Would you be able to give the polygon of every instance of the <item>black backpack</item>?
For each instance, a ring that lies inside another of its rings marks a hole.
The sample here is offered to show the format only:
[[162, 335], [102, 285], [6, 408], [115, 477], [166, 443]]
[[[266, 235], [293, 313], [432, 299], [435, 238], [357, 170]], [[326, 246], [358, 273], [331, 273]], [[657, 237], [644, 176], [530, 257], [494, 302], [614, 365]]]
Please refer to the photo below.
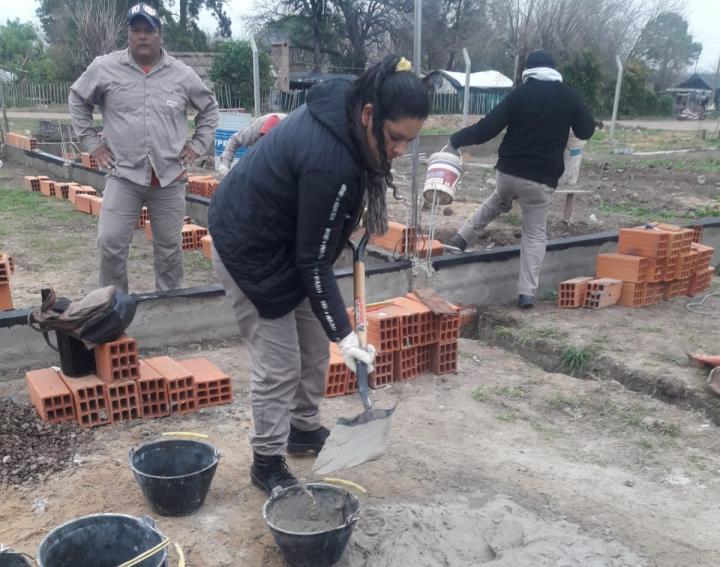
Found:
[[33, 310], [28, 318], [29, 325], [35, 330], [42, 333], [52, 349], [57, 350], [49, 341], [48, 333], [52, 331], [60, 332], [82, 341], [89, 350], [100, 344], [112, 341], [120, 337], [133, 320], [137, 306], [137, 299], [118, 290], [112, 285], [91, 291], [80, 301], [73, 301], [64, 297], [57, 297], [53, 289], [42, 289], [43, 304], [38, 308]]

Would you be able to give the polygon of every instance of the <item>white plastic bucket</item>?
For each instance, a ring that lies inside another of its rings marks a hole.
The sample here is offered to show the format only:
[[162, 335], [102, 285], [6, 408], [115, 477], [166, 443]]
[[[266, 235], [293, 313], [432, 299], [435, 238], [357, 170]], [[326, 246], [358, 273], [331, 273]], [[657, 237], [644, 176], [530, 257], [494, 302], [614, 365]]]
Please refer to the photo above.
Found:
[[433, 153], [429, 158], [423, 192], [424, 199], [430, 203], [435, 202], [442, 206], [452, 203], [458, 182], [462, 175], [462, 159], [459, 155], [441, 150], [440, 152]]
[[[227, 143], [230, 137], [237, 132], [246, 128], [250, 125], [252, 119], [251, 115], [246, 113], [228, 112], [219, 112], [219, 123], [215, 135], [215, 169], [220, 165], [220, 159], [225, 149]], [[234, 165], [237, 161], [248, 149], [244, 147], [239, 147], [236, 151], [233, 160], [232, 165]]]
[[578, 182], [579, 173], [583, 155], [583, 151], [586, 141], [578, 139], [570, 129], [567, 145], [564, 151], [564, 165], [565, 169], [564, 173], [559, 180], [559, 184], [564, 185], [574, 185]]

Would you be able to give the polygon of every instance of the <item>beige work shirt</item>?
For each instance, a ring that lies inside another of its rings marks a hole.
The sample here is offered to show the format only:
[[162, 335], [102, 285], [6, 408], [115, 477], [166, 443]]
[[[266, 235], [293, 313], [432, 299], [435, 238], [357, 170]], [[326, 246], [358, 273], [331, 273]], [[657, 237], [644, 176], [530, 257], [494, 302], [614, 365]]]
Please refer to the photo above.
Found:
[[[189, 105], [198, 111], [195, 120], [196, 130], [188, 145], [201, 156], [213, 141], [219, 118], [218, 104], [212, 92], [191, 68], [163, 51], [161, 60], [146, 74], [125, 49], [96, 58], [70, 88], [69, 105], [75, 131], [84, 147], [91, 153], [105, 142], [116, 158], [115, 174], [141, 185], [149, 185], [153, 169], [162, 186], [166, 186], [180, 176], [185, 168], [178, 158], [187, 141], [188, 127], [187, 110]], [[100, 110], [104, 127], [102, 137], [93, 123], [92, 113], [96, 105]]]

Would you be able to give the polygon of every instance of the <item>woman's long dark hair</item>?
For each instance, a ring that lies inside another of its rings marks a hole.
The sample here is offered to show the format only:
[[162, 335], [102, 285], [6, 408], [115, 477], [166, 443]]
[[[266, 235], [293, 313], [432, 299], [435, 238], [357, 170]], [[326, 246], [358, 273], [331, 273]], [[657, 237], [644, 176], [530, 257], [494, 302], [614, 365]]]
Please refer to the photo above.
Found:
[[[429, 102], [427, 86], [410, 70], [398, 70], [398, 64], [403, 59], [396, 55], [388, 55], [380, 62], [367, 69], [352, 85], [347, 95], [346, 104], [350, 124], [351, 135], [362, 151], [366, 170], [366, 186], [368, 210], [366, 227], [370, 233], [384, 233], [387, 229], [387, 217], [385, 197], [388, 186], [393, 188], [393, 195], [398, 198], [397, 191], [393, 181], [390, 164], [386, 156], [383, 127], [386, 120], [394, 121], [403, 118], [414, 118], [425, 119], [429, 113]], [[372, 132], [377, 141], [380, 162], [373, 155], [368, 145], [366, 133], [361, 118], [362, 110], [368, 102], [373, 108], [372, 123]]]

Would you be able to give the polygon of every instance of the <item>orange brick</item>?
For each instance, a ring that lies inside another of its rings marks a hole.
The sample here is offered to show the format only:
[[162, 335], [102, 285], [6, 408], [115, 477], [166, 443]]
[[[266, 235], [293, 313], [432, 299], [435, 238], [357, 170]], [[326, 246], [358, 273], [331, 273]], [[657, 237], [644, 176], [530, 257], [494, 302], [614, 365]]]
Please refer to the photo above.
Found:
[[647, 282], [663, 282], [665, 278], [668, 261], [668, 258], [647, 258]]
[[191, 359], [181, 360], [178, 363], [185, 368], [192, 374], [194, 379], [199, 408], [215, 405], [230, 403], [233, 399], [231, 380], [229, 376], [206, 358], [200, 357]]
[[678, 226], [665, 223], [655, 223], [655, 228], [669, 233], [670, 235], [668, 246], [669, 246], [669, 256], [674, 256], [688, 253], [693, 240], [694, 231], [691, 229], [682, 228]]
[[13, 272], [11, 265], [10, 257], [4, 253], [0, 253], [0, 284], [8, 284], [10, 280], [11, 273]]
[[78, 186], [78, 184], [73, 182], [56, 182], [55, 187], [55, 197], [60, 200], [67, 200], [69, 197], [69, 191], [70, 187], [74, 186]]
[[691, 250], [698, 253], [698, 257], [697, 261], [696, 270], [697, 271], [703, 270], [710, 267], [710, 263], [714, 253], [714, 249], [713, 247], [697, 243], [693, 243], [691, 246]]
[[585, 307], [593, 309], [598, 309], [610, 306], [615, 304], [619, 301], [622, 291], [622, 280], [610, 278], [599, 278], [588, 282], [588, 286], [587, 295], [585, 301]]
[[9, 310], [14, 309], [12, 297], [11, 288], [9, 283], [0, 284], [0, 311]]
[[428, 249], [430, 250], [430, 256], [433, 257], [442, 255], [444, 252], [444, 248], [441, 241], [437, 240], [430, 240], [426, 237], [422, 236], [419, 240], [418, 247], [418, 252], [420, 257], [427, 257]]
[[202, 253], [207, 259], [211, 259], [212, 236], [208, 234], [201, 237], [200, 241], [201, 243]]
[[36, 185], [39, 193], [39, 180], [34, 176], [24, 176], [24, 186], [27, 190], [32, 191], [36, 191]]
[[669, 247], [670, 233], [655, 228], [635, 227], [636, 228], [622, 229], [619, 231], [618, 252], [622, 254], [660, 258], [669, 256]]
[[51, 368], [26, 372], [26, 382], [30, 398], [41, 419], [50, 423], [59, 423], [76, 420], [75, 409], [71, 392], [60, 377], [59, 373]]
[[558, 294], [558, 306], [561, 308], [577, 308], [583, 306], [587, 291], [588, 282], [592, 280], [592, 277], [577, 277], [560, 283]]
[[691, 277], [696, 271], [699, 255], [698, 251], [691, 251], [690, 253], [684, 254], [678, 256], [677, 265], [674, 276], [674, 279], [683, 279]]
[[695, 273], [691, 276], [689, 285], [686, 294], [689, 296], [693, 296], [708, 289], [711, 285], [715, 270], [712, 266]]
[[382, 235], [374, 235], [370, 240], [370, 244], [388, 250], [397, 255], [403, 255], [414, 252], [416, 244], [416, 234], [415, 229], [391, 220], [388, 224], [388, 231]]
[[349, 372], [349, 368], [345, 365], [344, 360], [336, 343], [330, 343], [330, 361], [325, 380], [325, 397], [332, 397], [345, 395], [347, 389], [347, 385]]
[[702, 242], [703, 230], [703, 226], [701, 225], [693, 225], [692, 227], [693, 233], [693, 237], [692, 239], [693, 243], [700, 243]]
[[106, 384], [106, 392], [111, 423], [115, 423], [139, 418], [142, 416], [140, 407], [137, 384], [134, 380], [122, 380]]
[[60, 377], [71, 392], [73, 397], [76, 416], [79, 424], [84, 427], [92, 427], [109, 423], [111, 419], [108, 408], [105, 384], [93, 374], [80, 377], [70, 378], [60, 372]]
[[96, 369], [96, 375], [102, 380], [106, 382], [122, 381], [130, 379], [135, 381], [139, 376], [139, 361], [136, 342], [133, 338], [123, 335], [114, 341], [98, 345], [94, 350]]
[[88, 194], [76, 194], [74, 203], [76, 211], [77, 210], [88, 214], [92, 214], [92, 205], [91, 200], [92, 196]]
[[402, 347], [416, 347], [423, 346], [437, 342], [437, 328], [434, 323], [432, 311], [423, 304], [405, 297], [394, 298], [392, 304], [407, 311], [400, 316], [400, 323], [401, 343]]
[[647, 297], [647, 292], [649, 285], [646, 283], [639, 283], [623, 282], [621, 294], [618, 303], [621, 305], [629, 307], [640, 307], [646, 305]]
[[149, 215], [147, 207], [143, 206], [140, 215], [136, 228], [141, 228], [145, 226], [149, 219]]
[[91, 208], [91, 214], [98, 217], [101, 215], [102, 203], [103, 200], [102, 197], [94, 196], [89, 196], [88, 198], [90, 202]]
[[55, 181], [48, 179], [40, 179], [40, 193], [46, 196], [55, 196]]
[[97, 196], [97, 192], [93, 187], [89, 186], [75, 185], [69, 186], [68, 195], [68, 200], [75, 204], [77, 195], [84, 195]]
[[368, 378], [370, 388], [378, 388], [393, 382], [394, 362], [394, 352], [378, 353], [376, 356], [374, 366], [374, 371]]
[[204, 227], [200, 226], [196, 224], [188, 224], [183, 228], [188, 228], [192, 230], [194, 239], [193, 243], [194, 249], [198, 249], [202, 248], [202, 238], [208, 236], [208, 229]]
[[675, 256], [666, 258], [666, 266], [664, 280], [667, 283], [674, 281], [676, 272], [680, 257], [678, 256]]
[[147, 220], [144, 226], [144, 229], [146, 240], [151, 242], [153, 239], [152, 233], [151, 222], [150, 220]]
[[688, 289], [689, 283], [685, 282], [682, 280], [674, 280], [667, 283], [665, 288], [664, 297], [665, 300], [670, 300], [674, 298], [684, 294], [687, 289]]
[[598, 254], [596, 265], [596, 274], [597, 278], [610, 278], [622, 280], [627, 282], [642, 283], [648, 280], [648, 263], [647, 259], [643, 257], [624, 254], [612, 253]]
[[[401, 345], [401, 333], [400, 318], [405, 312], [403, 309], [394, 305], [388, 305], [375, 310], [368, 311], [367, 316], [367, 329], [368, 343], [374, 346], [376, 352], [381, 353], [392, 352], [400, 349]], [[349, 316], [352, 323], [354, 320], [354, 314], [351, 308]]]
[[441, 344], [431, 345], [431, 369], [433, 373], [440, 375], [452, 373], [457, 373], [458, 359], [458, 342], [443, 345]]
[[418, 374], [418, 347], [402, 349], [393, 353], [394, 358], [393, 361], [394, 366], [393, 371], [394, 379], [397, 381], [403, 381], [415, 378]]
[[665, 282], [655, 282], [653, 283], [648, 283], [646, 289], [646, 296], [645, 301], [646, 305], [651, 305], [655, 304], [660, 303], [664, 301], [665, 289], [667, 285]]
[[168, 389], [171, 414], [183, 414], [196, 412], [198, 408], [193, 375], [177, 362], [170, 357], [166, 356], [160, 356], [144, 360], [166, 379]]
[[188, 224], [184, 224], [181, 231], [182, 245], [182, 250], [194, 250], [196, 247], [196, 243], [195, 232], [193, 228], [191, 228], [195, 225]]
[[170, 415], [169, 398], [166, 379], [151, 366], [147, 364], [144, 360], [140, 360], [139, 365], [140, 376], [136, 381], [138, 388], [139, 403], [141, 414], [143, 418], [153, 418], [162, 417]]

